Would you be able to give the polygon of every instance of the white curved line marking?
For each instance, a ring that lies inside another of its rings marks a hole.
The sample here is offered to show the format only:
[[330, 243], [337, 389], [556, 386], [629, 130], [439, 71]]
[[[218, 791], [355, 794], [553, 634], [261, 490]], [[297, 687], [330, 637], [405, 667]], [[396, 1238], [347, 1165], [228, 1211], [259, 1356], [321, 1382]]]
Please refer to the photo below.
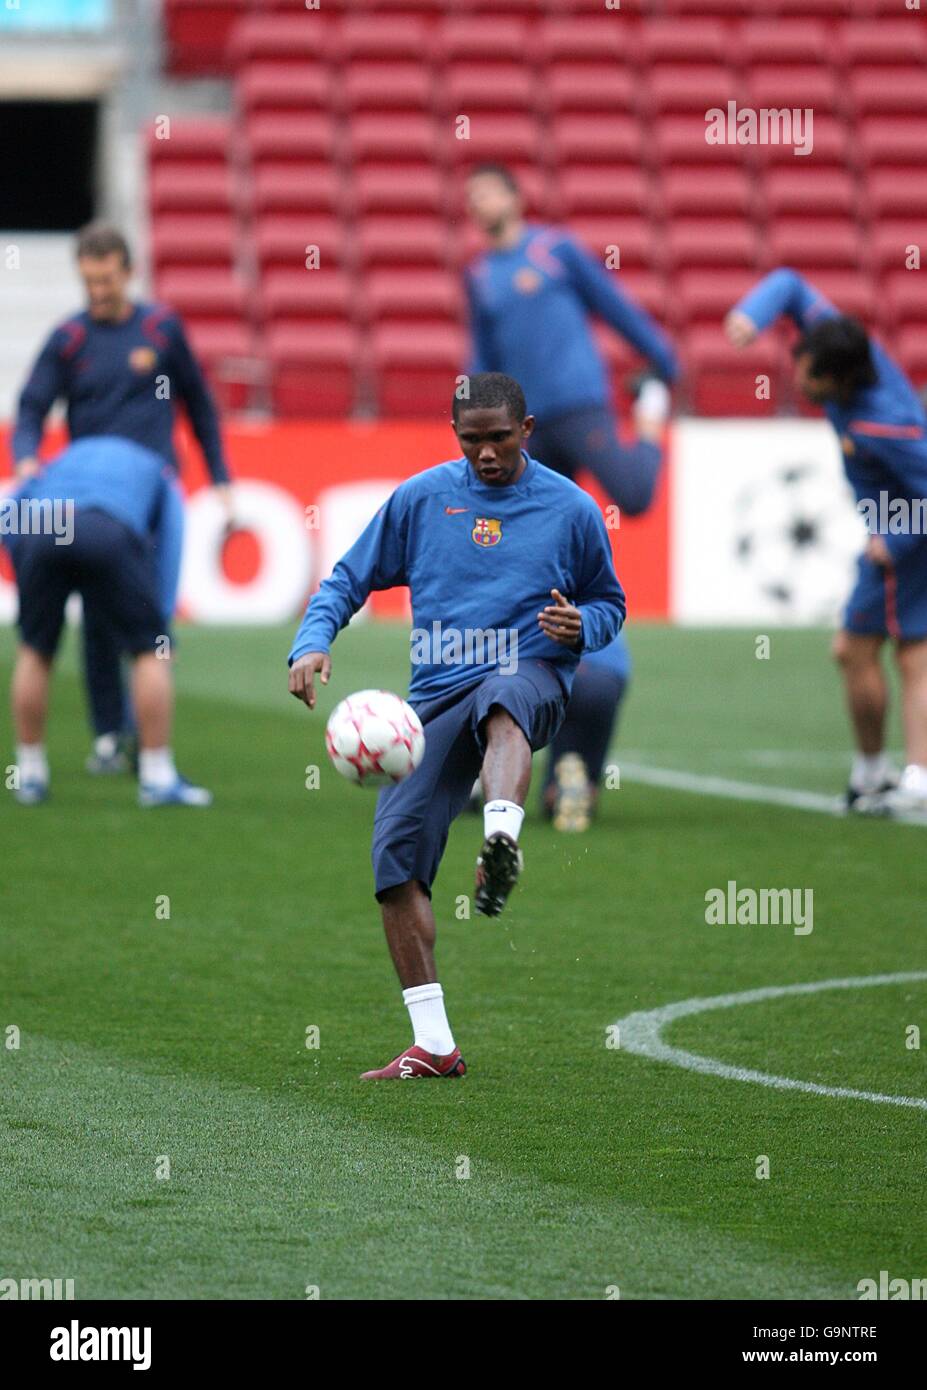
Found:
[[736, 1066], [670, 1046], [661, 1037], [662, 1029], [676, 1019], [693, 1014], [754, 1003], [786, 996], [803, 995], [838, 989], [850, 989], [927, 981], [927, 971], [914, 971], [816, 982], [776, 987], [766, 987], [738, 993], [685, 1000], [645, 1012], [633, 1012], [614, 1025], [619, 1029], [619, 1049], [706, 1074], [754, 1083], [782, 1090], [795, 1090], [815, 1094], [863, 1100], [927, 1110], [927, 1099], [883, 1094], [792, 1079]]

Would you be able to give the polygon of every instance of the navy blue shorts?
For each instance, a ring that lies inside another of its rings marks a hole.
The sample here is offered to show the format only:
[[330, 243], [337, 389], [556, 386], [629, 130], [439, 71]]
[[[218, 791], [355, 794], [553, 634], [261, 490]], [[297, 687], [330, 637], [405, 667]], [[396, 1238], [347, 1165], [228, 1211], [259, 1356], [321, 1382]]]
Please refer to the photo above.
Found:
[[425, 750], [422, 762], [409, 779], [381, 790], [377, 803], [371, 852], [377, 898], [387, 889], [417, 879], [429, 894], [445, 848], [451, 823], [466, 805], [486, 751], [482, 724], [493, 705], [504, 708], [521, 728], [534, 752], [544, 747], [555, 736], [564, 716], [566, 697], [552, 666], [538, 659], [520, 663], [517, 674], [491, 674], [463, 691], [423, 702], [411, 701], [425, 729]]
[[879, 566], [864, 556], [860, 558], [856, 584], [848, 602], [844, 620], [846, 631], [861, 635], [883, 635], [899, 640], [922, 640], [927, 638], [927, 542], [920, 542], [913, 552], [891, 568]]
[[67, 600], [74, 591], [81, 594], [86, 610], [110, 625], [122, 651], [134, 654], [154, 649], [168, 629], [161, 610], [152, 547], [123, 522], [96, 508], [76, 509], [72, 543], [57, 545], [55, 535], [44, 533], [19, 536], [12, 555], [19, 596], [19, 629], [23, 643], [47, 657], [54, 657], [60, 638]]

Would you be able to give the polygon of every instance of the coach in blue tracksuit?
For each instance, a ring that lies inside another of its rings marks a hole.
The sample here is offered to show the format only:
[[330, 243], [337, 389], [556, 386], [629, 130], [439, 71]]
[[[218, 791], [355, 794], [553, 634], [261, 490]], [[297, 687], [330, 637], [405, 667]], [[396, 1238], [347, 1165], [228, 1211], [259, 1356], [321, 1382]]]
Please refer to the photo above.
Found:
[[[172, 438], [177, 404], [184, 404], [213, 482], [218, 487], [228, 518], [232, 517], [229, 482], [214, 402], [177, 316], [165, 306], [133, 302], [127, 297], [132, 267], [128, 245], [120, 232], [105, 224], [91, 224], [77, 235], [77, 263], [87, 294], [88, 308], [55, 328], [43, 347], [22, 390], [11, 442], [17, 475], [23, 479], [35, 474], [45, 419], [57, 398], [66, 402], [68, 431], [72, 440], [95, 436], [119, 436], [158, 453], [176, 475], [177, 465]], [[127, 722], [116, 635], [93, 612], [85, 627], [86, 672], [96, 744], [87, 768], [93, 771], [115, 771], [126, 765], [117, 741]]]
[[[537, 423], [532, 436], [532, 454], [547, 466], [572, 478], [582, 468], [588, 469], [624, 513], [641, 514], [651, 503], [662, 460], [662, 436], [670, 405], [667, 385], [678, 375], [674, 352], [658, 326], [621, 288], [618, 280], [565, 230], [525, 222], [517, 181], [506, 167], [490, 164], [477, 167], [467, 179], [469, 213], [492, 244], [464, 273], [471, 332], [471, 371], [503, 371], [518, 379]], [[608, 648], [580, 665], [567, 717], [550, 749], [543, 802], [557, 829], [580, 831], [588, 825], [606, 753], [630, 675], [630, 656], [622, 634]], [[622, 445], [611, 405], [606, 367], [592, 334], [592, 318], [600, 319], [638, 350], [650, 365], [639, 381], [634, 417], [637, 439]]]
[[87, 437], [73, 444], [3, 502], [10, 514], [4, 528], [18, 587], [20, 644], [12, 684], [18, 779], [13, 791], [21, 805], [36, 805], [48, 797], [50, 778], [44, 739], [50, 675], [59, 644], [67, 600], [73, 592], [82, 595], [85, 616], [97, 617], [113, 635], [118, 655], [133, 659], [133, 694], [138, 718], [140, 803], [145, 807], [170, 804], [205, 806], [211, 802], [209, 793], [178, 776], [170, 744], [173, 701], [166, 603], [173, 599], [179, 550], [176, 488], [162, 456], [120, 437]]
[[413, 668], [409, 697], [425, 728], [424, 760], [408, 779], [381, 792], [377, 805], [372, 848], [376, 890], [388, 943], [414, 1027], [415, 1045], [369, 1079], [460, 1075], [464, 1066], [448, 1025], [434, 961], [435, 918], [429, 898], [452, 821], [466, 805], [474, 778], [480, 773], [485, 796], [483, 845], [477, 864], [476, 911], [498, 916], [522, 868], [518, 842], [534, 751], [545, 746], [557, 731], [582, 653], [607, 647], [621, 627], [626, 611], [624, 593], [613, 571], [608, 532], [591, 497], [525, 452], [533, 424], [519, 384], [503, 374], [474, 374], [468, 400], [453, 403], [454, 425], [464, 456], [417, 474], [398, 487], [311, 600], [290, 652], [290, 692], [313, 707], [315, 673], [329, 681], [331, 643], [373, 590], [409, 584], [413, 616]]
[[[848, 808], [868, 812], [927, 812], [927, 542], [922, 523], [927, 500], [927, 418], [922, 401], [901, 369], [855, 320], [843, 315], [794, 270], [778, 269], [763, 279], [731, 311], [724, 326], [732, 344], [743, 348], [783, 313], [797, 324], [802, 334], [793, 351], [796, 387], [811, 401], [822, 406], [841, 443], [845, 472], [871, 531], [833, 652], [842, 669], [857, 746], [847, 796]], [[898, 787], [883, 750], [888, 691], [880, 653], [886, 638], [892, 638], [901, 679], [906, 765]]]

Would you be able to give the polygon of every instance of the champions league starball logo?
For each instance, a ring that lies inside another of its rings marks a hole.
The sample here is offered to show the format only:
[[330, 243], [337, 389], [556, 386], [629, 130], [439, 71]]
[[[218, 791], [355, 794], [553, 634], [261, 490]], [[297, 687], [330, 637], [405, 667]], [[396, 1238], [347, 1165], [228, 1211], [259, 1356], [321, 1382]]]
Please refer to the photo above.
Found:
[[807, 461], [777, 467], [762, 479], [745, 487], [735, 498], [733, 510], [733, 541], [735, 560], [746, 584], [769, 612], [783, 622], [829, 624], [836, 620], [846, 599], [855, 557], [861, 552], [863, 541], [858, 521], [835, 490], [833, 478], [821, 467]]

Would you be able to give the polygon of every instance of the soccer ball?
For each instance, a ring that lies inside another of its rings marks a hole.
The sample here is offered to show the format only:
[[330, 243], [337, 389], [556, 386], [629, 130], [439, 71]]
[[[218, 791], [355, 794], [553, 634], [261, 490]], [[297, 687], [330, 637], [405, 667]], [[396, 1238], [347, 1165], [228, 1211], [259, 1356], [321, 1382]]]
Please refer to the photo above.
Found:
[[376, 786], [400, 782], [409, 776], [421, 762], [425, 746], [425, 738], [421, 722], [409, 704], [390, 691], [370, 689], [352, 694], [340, 702], [331, 713], [326, 729], [326, 745], [329, 756], [336, 770], [355, 785]]

